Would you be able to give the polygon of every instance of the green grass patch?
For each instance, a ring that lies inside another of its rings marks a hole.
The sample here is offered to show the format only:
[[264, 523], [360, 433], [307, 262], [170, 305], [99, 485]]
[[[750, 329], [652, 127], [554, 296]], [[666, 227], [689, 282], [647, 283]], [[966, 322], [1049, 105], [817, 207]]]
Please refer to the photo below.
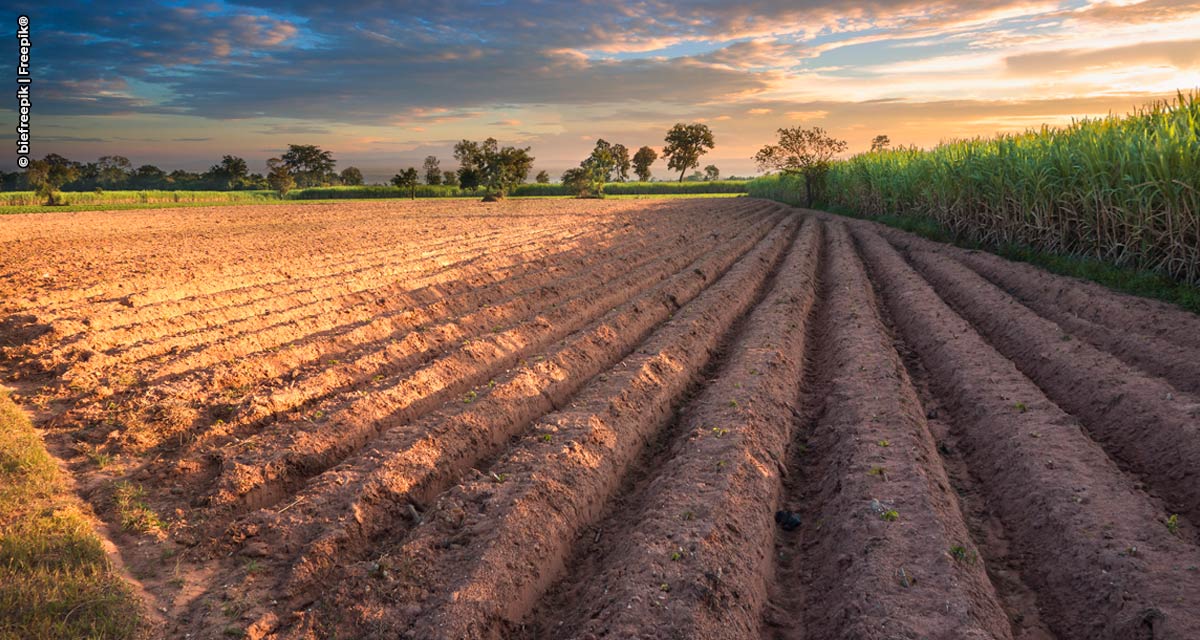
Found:
[[117, 575], [79, 503], [68, 493], [57, 467], [30, 423], [4, 392], [0, 394], [0, 639], [63, 638], [129, 638], [137, 635], [141, 618], [140, 607], [129, 586]]

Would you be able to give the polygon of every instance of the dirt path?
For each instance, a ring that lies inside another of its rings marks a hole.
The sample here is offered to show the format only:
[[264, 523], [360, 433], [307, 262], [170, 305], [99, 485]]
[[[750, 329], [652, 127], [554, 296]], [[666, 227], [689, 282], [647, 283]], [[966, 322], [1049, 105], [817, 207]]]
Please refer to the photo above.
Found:
[[987, 255], [944, 246], [866, 222], [741, 198], [645, 201], [386, 202], [7, 216], [0, 237], [0, 368], [77, 481], [78, 491], [108, 523], [123, 560], [162, 613], [169, 637], [648, 638], [731, 639], [1190, 638], [1200, 624], [1200, 321], [1193, 315]]

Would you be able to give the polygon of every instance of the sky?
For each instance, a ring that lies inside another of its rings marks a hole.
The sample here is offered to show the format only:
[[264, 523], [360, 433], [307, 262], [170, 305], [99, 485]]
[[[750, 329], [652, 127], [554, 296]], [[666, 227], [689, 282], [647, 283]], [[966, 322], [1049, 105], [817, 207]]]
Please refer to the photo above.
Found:
[[[675, 122], [704, 122], [713, 130], [717, 146], [701, 163], [718, 165], [723, 175], [755, 174], [752, 156], [780, 127], [819, 126], [849, 143], [850, 153], [864, 150], [876, 134], [887, 134], [894, 144], [932, 146], [944, 140], [1070, 123], [1072, 119], [1126, 113], [1140, 105], [1200, 87], [1200, 0], [973, 1], [851, 0], [638, 1], [454, 0], [407, 2], [317, 0], [212, 2], [128, 0], [112, 2], [44, 0], [11, 4], [4, 17], [15, 33], [18, 14], [29, 15], [32, 35], [33, 156], [54, 152], [82, 162], [113, 153], [168, 169], [204, 170], [228, 153], [246, 158], [254, 172], [291, 144], [316, 144], [333, 151], [339, 167], [358, 166], [372, 183], [436, 154], [449, 169], [454, 141], [495, 137], [503, 144], [532, 147], [536, 167], [557, 175], [586, 157], [598, 137], [635, 149], [645, 144], [661, 150], [665, 133]], [[15, 170], [16, 103], [11, 96], [0, 108], [9, 153], [0, 159], [0, 168]], [[9, 37], [10, 68], [16, 68], [16, 40]], [[654, 175], [670, 178], [661, 159]]]

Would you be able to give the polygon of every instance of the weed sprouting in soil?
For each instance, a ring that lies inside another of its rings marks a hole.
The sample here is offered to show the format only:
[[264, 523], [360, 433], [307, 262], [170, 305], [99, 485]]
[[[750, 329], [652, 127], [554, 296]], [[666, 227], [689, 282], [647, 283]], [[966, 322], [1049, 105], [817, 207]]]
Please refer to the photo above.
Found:
[[893, 522], [899, 520], [899, 514], [897, 510], [893, 509], [884, 512], [879, 515], [881, 519], [887, 522]]
[[969, 552], [963, 545], [955, 545], [950, 548], [949, 553], [954, 560], [961, 563], [973, 564], [976, 556], [975, 552]]
[[154, 533], [164, 529], [165, 525], [159, 517], [148, 505], [145, 501], [146, 493], [143, 487], [124, 480], [120, 480], [113, 484], [113, 500], [122, 528], [131, 531], [144, 534]]
[[1166, 521], [1166, 526], [1169, 532], [1174, 535], [1179, 535], [1179, 519], [1178, 514], [1171, 514]]

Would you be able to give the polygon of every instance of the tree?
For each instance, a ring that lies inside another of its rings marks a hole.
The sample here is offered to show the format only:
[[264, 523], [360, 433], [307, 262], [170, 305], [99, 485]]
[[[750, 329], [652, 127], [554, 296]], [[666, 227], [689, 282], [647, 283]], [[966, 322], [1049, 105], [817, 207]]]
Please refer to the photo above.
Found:
[[417, 168], [411, 167], [402, 171], [391, 179], [393, 185], [400, 188], [406, 188], [410, 190], [410, 197], [415, 200], [415, 192], [419, 182], [419, 174]]
[[632, 162], [634, 171], [640, 181], [644, 182], [649, 180], [651, 176], [650, 166], [658, 159], [658, 155], [654, 149], [648, 146], [642, 146], [634, 156]]
[[590, 171], [581, 166], [576, 168], [569, 169], [562, 174], [561, 181], [564, 187], [571, 193], [578, 197], [587, 197], [593, 194], [594, 183], [592, 179], [592, 175]]
[[487, 190], [483, 201], [492, 201], [502, 198], [513, 188], [526, 180], [534, 160], [529, 154], [530, 148], [500, 147], [497, 139], [489, 138], [481, 143], [463, 140], [455, 145], [454, 156], [460, 163], [459, 182], [462, 188], [482, 186]]
[[354, 186], [360, 186], [364, 184], [364, 178], [362, 172], [357, 167], [349, 166], [342, 171], [339, 176], [340, 180], [343, 185]]
[[79, 168], [73, 163], [52, 153], [41, 160], [33, 160], [26, 169], [26, 180], [39, 196], [46, 198], [46, 205], [54, 205], [62, 203], [59, 192], [62, 186], [76, 179], [79, 175]]
[[443, 170], [442, 183], [445, 185], [454, 186], [458, 186], [458, 175], [455, 171], [449, 170]]
[[281, 160], [300, 187], [322, 186], [327, 183], [336, 163], [330, 151], [323, 150], [315, 145], [289, 145], [289, 150], [281, 156]]
[[135, 169], [131, 177], [133, 184], [139, 188], [144, 189], [150, 189], [161, 188], [167, 181], [167, 174], [161, 169], [153, 165], [146, 164]]
[[874, 137], [871, 143], [870, 151], [872, 152], [885, 150], [889, 148], [891, 144], [889, 137], [881, 134]]
[[281, 158], [272, 158], [267, 161], [268, 172], [267, 179], [267, 183], [270, 189], [277, 191], [280, 197], [284, 198], [291, 189], [297, 184], [285, 160]]
[[662, 152], [663, 157], [668, 158], [668, 169], [681, 171], [679, 181], [683, 181], [684, 175], [688, 169], [699, 167], [699, 158], [715, 146], [712, 132], [706, 125], [699, 123], [685, 125], [678, 122], [668, 133], [665, 139], [667, 143]]
[[124, 185], [131, 173], [132, 165], [128, 158], [114, 155], [100, 157], [96, 164], [96, 178], [98, 183], [107, 188], [112, 188]]
[[441, 185], [443, 180], [443, 175], [440, 169], [440, 163], [436, 156], [430, 155], [425, 158], [423, 166], [426, 184], [433, 185]]
[[805, 180], [806, 206], [812, 207], [818, 191], [834, 157], [847, 149], [847, 142], [830, 137], [820, 126], [807, 129], [797, 127], [778, 129], [778, 144], [765, 146], [753, 157], [761, 170], [777, 170], [785, 173], [802, 174]]
[[550, 177], [547, 171], [541, 170], [536, 174], [535, 181], [539, 184], [548, 184], [550, 181]]
[[631, 168], [631, 163], [628, 150], [623, 144], [616, 144], [612, 146], [612, 154], [614, 162], [615, 181], [624, 182], [628, 180]]
[[248, 167], [246, 161], [242, 158], [230, 155], [224, 155], [220, 163], [213, 165], [205, 175], [206, 179], [219, 189], [231, 189], [239, 187], [244, 179], [248, 174]]
[[713, 181], [718, 180], [720, 176], [720, 172], [718, 168], [714, 165], [709, 165], [704, 168], [705, 179], [708, 181]]

